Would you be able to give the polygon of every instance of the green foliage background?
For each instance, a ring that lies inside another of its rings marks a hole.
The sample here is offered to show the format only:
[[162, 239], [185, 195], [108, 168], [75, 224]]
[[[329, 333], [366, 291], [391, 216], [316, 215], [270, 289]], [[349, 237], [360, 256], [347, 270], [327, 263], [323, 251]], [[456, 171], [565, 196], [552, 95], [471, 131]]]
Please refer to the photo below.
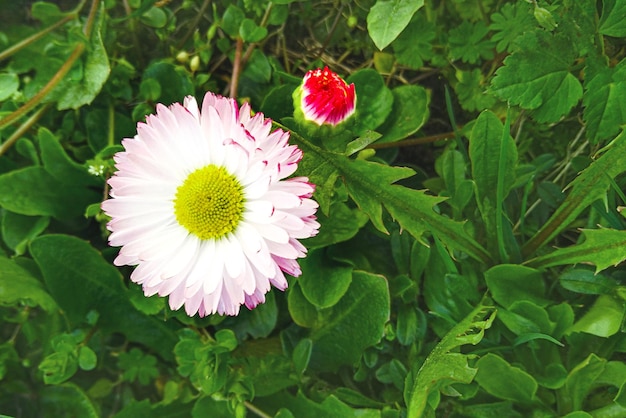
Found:
[[[382, 417], [626, 417], [625, 313], [626, 205], [626, 133], [626, 0], [361, 0], [280, 0], [276, 1], [108, 0], [41, 2], [0, 0], [0, 391], [0, 415], [12, 417]], [[163, 298], [148, 298], [128, 279], [131, 269], [112, 266], [117, 249], [108, 247], [100, 202], [107, 197], [106, 179], [114, 170], [111, 156], [157, 103], [181, 102], [186, 94], [201, 98], [206, 91], [235, 96], [292, 132], [291, 140], [305, 152], [298, 172], [315, 182], [321, 228], [319, 235], [304, 241], [310, 255], [301, 261], [303, 273], [285, 292], [270, 291], [265, 304], [234, 317], [189, 318], [182, 311], [171, 312]], [[303, 124], [293, 117], [292, 94], [306, 71], [326, 65], [356, 85], [357, 113], [338, 129]]]

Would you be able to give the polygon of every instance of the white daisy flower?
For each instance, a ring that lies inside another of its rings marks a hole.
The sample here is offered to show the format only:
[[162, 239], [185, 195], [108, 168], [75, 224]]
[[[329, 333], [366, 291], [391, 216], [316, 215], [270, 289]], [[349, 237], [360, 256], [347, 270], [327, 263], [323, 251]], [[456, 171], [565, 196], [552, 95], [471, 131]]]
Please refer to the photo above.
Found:
[[102, 210], [113, 219], [108, 223], [110, 245], [122, 247], [114, 264], [136, 266], [130, 280], [142, 285], [145, 295], [169, 296], [170, 307], [175, 311], [184, 305], [187, 314], [205, 316], [213, 313], [237, 315], [243, 303], [250, 309], [264, 302], [271, 285], [283, 291], [288, 285], [283, 272], [293, 276], [302, 274], [296, 259], [306, 256], [306, 248], [297, 240], [314, 236], [320, 228], [315, 216], [318, 205], [311, 197], [315, 187], [305, 177], [285, 179], [295, 172], [303, 153], [296, 146], [288, 144], [289, 134], [280, 130], [271, 131], [271, 121], [259, 113], [252, 117], [249, 105], [245, 103], [240, 110], [234, 100], [207, 93], [200, 111], [194, 97], [186, 97], [183, 105], [176, 103], [168, 107], [158, 104], [156, 115], [147, 116], [146, 123], [138, 123], [136, 137], [122, 140], [125, 151], [117, 153], [114, 158], [118, 170], [109, 180], [111, 198], [102, 203]]

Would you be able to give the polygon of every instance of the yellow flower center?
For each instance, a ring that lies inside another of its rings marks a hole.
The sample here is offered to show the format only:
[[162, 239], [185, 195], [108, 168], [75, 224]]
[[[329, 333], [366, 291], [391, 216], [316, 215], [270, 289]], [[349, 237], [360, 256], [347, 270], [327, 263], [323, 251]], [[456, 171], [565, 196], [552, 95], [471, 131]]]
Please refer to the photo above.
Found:
[[231, 175], [225, 168], [214, 165], [208, 165], [191, 173], [177, 189], [174, 201], [175, 215], [179, 224], [202, 240], [217, 239], [222, 237], [235, 230], [243, 216], [244, 200], [243, 188], [235, 176]]

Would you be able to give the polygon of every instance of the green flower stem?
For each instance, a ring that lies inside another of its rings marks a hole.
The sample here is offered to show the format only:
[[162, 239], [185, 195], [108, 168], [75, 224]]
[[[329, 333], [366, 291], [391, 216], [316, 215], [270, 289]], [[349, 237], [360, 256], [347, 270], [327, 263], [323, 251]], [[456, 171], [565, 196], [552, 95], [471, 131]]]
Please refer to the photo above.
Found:
[[72, 13], [48, 27], [27, 38], [8, 48], [0, 53], [0, 61], [1, 61], [9, 57], [18, 51], [24, 48], [38, 40], [50, 32], [70, 21], [76, 18], [76, 14]]
[[[45, 86], [34, 96], [21, 107], [4, 118], [0, 120], [0, 129], [13, 123], [35, 107], [56, 87], [70, 70], [73, 65], [86, 49], [85, 43], [81, 43], [76, 46], [67, 60]], [[86, 21], [84, 32], [88, 38], [91, 32], [100, 0], [93, 0], [87, 22]]]
[[9, 148], [31, 128], [41, 117], [48, 109], [51, 105], [48, 103], [42, 107], [35, 113], [15, 131], [13, 133], [7, 140], [0, 145], [0, 156], [7, 152]]

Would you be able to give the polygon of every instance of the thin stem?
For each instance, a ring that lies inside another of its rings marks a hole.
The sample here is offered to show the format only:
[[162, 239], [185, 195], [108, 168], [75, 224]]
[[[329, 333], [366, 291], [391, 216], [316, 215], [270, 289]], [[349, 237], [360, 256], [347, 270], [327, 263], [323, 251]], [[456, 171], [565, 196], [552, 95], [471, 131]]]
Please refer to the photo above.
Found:
[[47, 34], [51, 32], [55, 29], [76, 18], [76, 14], [70, 14], [48, 27], [8, 48], [0, 53], [0, 61], [1, 61], [9, 57], [13, 54], [40, 39]]
[[194, 20], [191, 24], [187, 32], [180, 41], [177, 46], [178, 49], [181, 49], [194, 32], [203, 16], [211, 1], [212, 0], [204, 0], [204, 1], [199, 10]]
[[6, 153], [10, 147], [30, 129], [41, 117], [47, 111], [51, 104], [49, 103], [42, 107], [20, 126], [5, 142], [0, 145], [0, 156]]
[[[74, 63], [79, 58], [86, 48], [85, 43], [79, 43], [74, 49], [67, 60], [45, 86], [34, 96], [19, 108], [4, 118], [0, 120], [0, 129], [16, 121], [39, 104], [61, 81], [70, 70]], [[84, 30], [85, 35], [89, 37], [92, 29], [99, 3], [99, 0], [92, 0], [91, 9]]]
[[[268, 22], [273, 5], [270, 1], [267, 6], [263, 17], [262, 17], [259, 27], [266, 27]], [[257, 44], [255, 43], [251, 43], [246, 50], [243, 56], [242, 63], [245, 65], [250, 58]]]
[[244, 404], [246, 408], [256, 415], [262, 418], [271, 418], [272, 416], [266, 413], [258, 408], [248, 401], [245, 401]]
[[458, 150], [462, 155], [465, 162], [469, 162], [468, 152], [460, 137], [458, 128], [452, 107], [452, 103], [450, 94], [448, 86], [446, 84], [445, 89], [445, 94], [446, 106], [448, 114], [454, 133], [454, 137], [456, 141]]
[[389, 148], [404, 147], [425, 144], [435, 142], [441, 140], [445, 140], [450, 139], [455, 137], [455, 132], [446, 132], [448, 133], [439, 134], [418, 138], [411, 138], [395, 142], [381, 143], [373, 143], [366, 148], [375, 149], [382, 149]]
[[233, 71], [231, 79], [230, 92], [229, 96], [232, 98], [236, 98], [237, 96], [238, 82], [241, 69], [241, 58], [243, 45], [243, 41], [239, 36], [236, 41], [236, 47], [233, 66]]

